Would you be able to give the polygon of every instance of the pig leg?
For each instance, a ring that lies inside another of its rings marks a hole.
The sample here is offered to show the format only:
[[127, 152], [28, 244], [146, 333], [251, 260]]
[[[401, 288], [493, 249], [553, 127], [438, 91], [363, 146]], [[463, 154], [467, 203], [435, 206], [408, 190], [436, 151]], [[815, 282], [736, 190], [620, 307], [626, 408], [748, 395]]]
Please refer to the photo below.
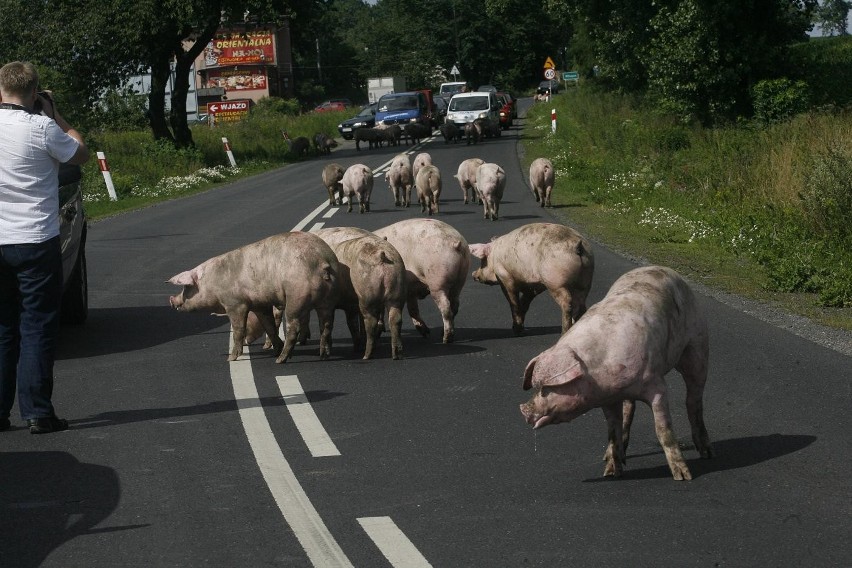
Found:
[[401, 307], [393, 306], [388, 311], [388, 324], [390, 328], [391, 335], [392, 359], [395, 360], [402, 358], [401, 326], [402, 320]]
[[329, 205], [331, 206], [335, 206], [334, 191], [332, 187], [327, 187], [327, 189], [329, 197]]
[[513, 322], [512, 328], [515, 335], [522, 335], [524, 332], [524, 323], [525, 315], [534, 295], [529, 295], [529, 300], [522, 300], [522, 295], [520, 291], [516, 290], [514, 286], [508, 286], [500, 282], [503, 293], [510, 305]]
[[365, 309], [362, 312], [364, 324], [364, 333], [366, 340], [365, 349], [363, 359], [370, 359], [379, 333], [378, 328], [378, 316]]
[[353, 349], [356, 353], [362, 351], [364, 343], [363, 339], [361, 314], [355, 309], [347, 309], [345, 312], [348, 329], [349, 329], [353, 344]]
[[444, 330], [443, 341], [445, 344], [453, 342], [454, 338], [454, 313], [451, 301], [446, 292], [438, 290], [433, 293], [432, 296], [442, 316]]
[[622, 474], [622, 469], [625, 462], [624, 456], [622, 415], [623, 409], [621, 401], [610, 405], [601, 407], [607, 420], [609, 441], [605, 456], [605, 460], [606, 464], [604, 472], [604, 476], [620, 477]]
[[284, 345], [278, 334], [278, 328], [272, 309], [255, 312], [262, 326], [266, 333], [267, 339], [264, 348], [267, 348], [266, 344], [269, 343], [269, 348], [273, 349], [275, 354], [279, 354]]
[[330, 357], [330, 353], [332, 341], [331, 337], [333, 328], [334, 314], [334, 307], [329, 308], [316, 308], [320, 329], [320, 359], [325, 360]]
[[238, 306], [228, 310], [228, 315], [233, 331], [233, 343], [231, 351], [227, 361], [235, 361], [243, 352], [243, 345], [246, 338], [247, 321], [249, 312], [248, 306]]
[[703, 392], [707, 376], [708, 359], [707, 354], [708, 349], [706, 339], [701, 347], [696, 348], [691, 344], [686, 347], [676, 368], [683, 376], [687, 389], [686, 401], [688, 414], [692, 432], [692, 438], [696, 448], [703, 459], [711, 458], [714, 454], [711, 442], [703, 419]]
[[636, 409], [635, 401], [631, 400], [623, 400], [623, 429], [622, 427], [623, 434], [623, 449], [626, 462], [626, 454], [629, 442], [631, 426], [635, 413], [635, 407]]
[[282, 350], [276, 360], [276, 363], [283, 363], [287, 361], [291, 355], [298, 338], [301, 326], [301, 314], [286, 314], [286, 331], [284, 345]]
[[418, 300], [418, 295], [415, 291], [410, 289], [408, 294], [407, 305], [409, 315], [416, 330], [424, 337], [428, 337], [430, 333], [430, 329], [426, 323], [422, 318], [420, 314]]
[[574, 304], [571, 292], [565, 288], [559, 288], [550, 290], [551, 295], [560, 307], [562, 314], [562, 335], [569, 330], [572, 324], [572, 319], [574, 311]]
[[679, 447], [677, 439], [672, 429], [667, 393], [663, 377], [658, 377], [654, 380], [655, 386], [652, 387], [652, 395], [649, 403], [653, 411], [656, 433], [659, 441], [664, 450], [669, 467], [675, 480], [691, 480], [692, 476]]

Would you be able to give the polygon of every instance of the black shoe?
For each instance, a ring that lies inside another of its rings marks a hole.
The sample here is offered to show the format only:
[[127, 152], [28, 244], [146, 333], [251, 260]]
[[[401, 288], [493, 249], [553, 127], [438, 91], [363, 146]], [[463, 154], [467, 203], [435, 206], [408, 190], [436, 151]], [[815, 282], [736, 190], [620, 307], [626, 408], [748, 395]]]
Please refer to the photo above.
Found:
[[47, 417], [31, 419], [27, 420], [31, 435], [32, 434], [42, 434], [63, 431], [68, 429], [69, 427], [67, 420], [54, 417]]
[[0, 431], [4, 431], [9, 429], [11, 425], [10, 420], [7, 418], [0, 418]]

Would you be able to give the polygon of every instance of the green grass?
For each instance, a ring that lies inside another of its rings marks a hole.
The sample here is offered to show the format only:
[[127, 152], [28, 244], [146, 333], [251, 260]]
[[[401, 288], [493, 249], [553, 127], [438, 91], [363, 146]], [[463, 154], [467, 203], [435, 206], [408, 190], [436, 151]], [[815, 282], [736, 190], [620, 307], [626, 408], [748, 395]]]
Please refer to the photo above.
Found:
[[[558, 176], [553, 199], [559, 214], [593, 238], [645, 260], [674, 267], [692, 279], [729, 292], [770, 303], [834, 327], [852, 329], [852, 247], [850, 210], [842, 200], [849, 197], [852, 174], [852, 114], [809, 114], [769, 127], [747, 124], [715, 129], [690, 128], [641, 108], [628, 99], [583, 88], [569, 90], [546, 105], [535, 105], [528, 113], [526, 163], [542, 155], [552, 160]], [[550, 133], [550, 108], [556, 108], [559, 121], [556, 135]], [[821, 217], [831, 221], [820, 226]]]

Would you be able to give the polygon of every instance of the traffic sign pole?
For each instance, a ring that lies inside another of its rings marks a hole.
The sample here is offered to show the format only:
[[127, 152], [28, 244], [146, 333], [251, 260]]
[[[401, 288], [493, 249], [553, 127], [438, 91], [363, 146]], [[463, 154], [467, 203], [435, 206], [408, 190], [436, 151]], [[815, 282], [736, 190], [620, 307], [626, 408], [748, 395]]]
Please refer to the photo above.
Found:
[[551, 112], [551, 123], [552, 133], [555, 134], [557, 126], [557, 115], [556, 110], [554, 107]]
[[237, 166], [234, 156], [232, 152], [227, 138], [223, 136], [222, 140], [224, 147], [232, 168], [236, 168]]
[[105, 152], [96, 152], [99, 166], [104, 178], [111, 201], [117, 201], [117, 195], [105, 156]]

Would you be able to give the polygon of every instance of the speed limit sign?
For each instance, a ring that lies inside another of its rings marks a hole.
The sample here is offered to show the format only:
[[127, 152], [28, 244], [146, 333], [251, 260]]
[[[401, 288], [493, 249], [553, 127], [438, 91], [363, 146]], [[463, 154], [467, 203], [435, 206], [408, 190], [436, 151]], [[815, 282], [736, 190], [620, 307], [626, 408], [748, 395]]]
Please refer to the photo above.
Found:
[[544, 74], [545, 79], [549, 80], [553, 80], [554, 79], [556, 75], [556, 71], [554, 69], [550, 68], [549, 69], [545, 69]]

